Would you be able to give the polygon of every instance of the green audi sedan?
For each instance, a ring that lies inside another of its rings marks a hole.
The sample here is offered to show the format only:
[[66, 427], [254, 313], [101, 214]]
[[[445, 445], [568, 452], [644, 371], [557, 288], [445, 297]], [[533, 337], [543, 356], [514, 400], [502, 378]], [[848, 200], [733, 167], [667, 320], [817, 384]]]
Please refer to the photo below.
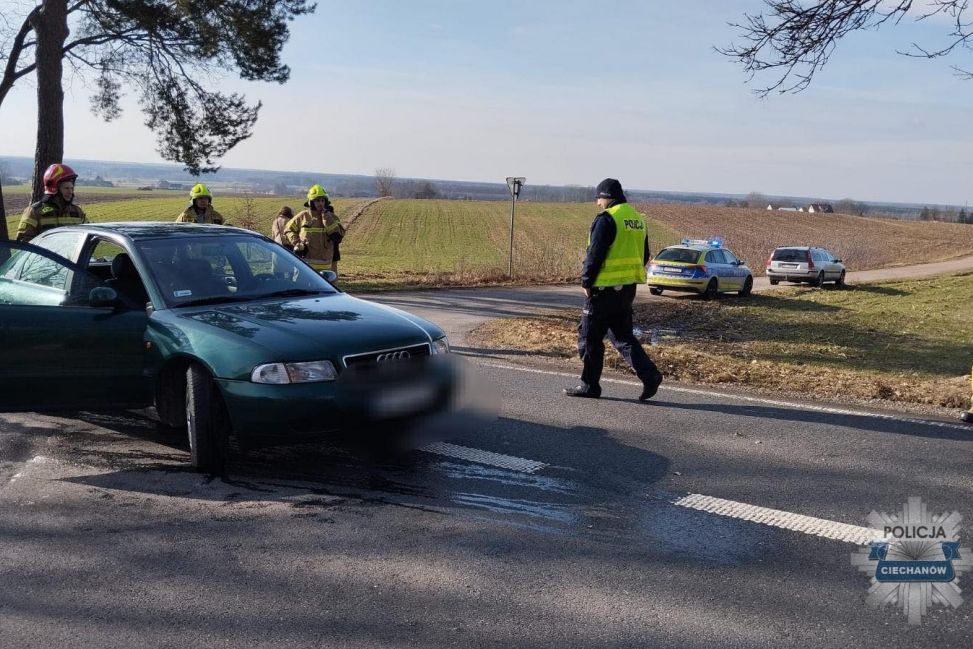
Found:
[[299, 258], [262, 235], [236, 228], [211, 225], [133, 222], [53, 228], [27, 243], [0, 241], [0, 411], [20, 411], [155, 407], [162, 424], [187, 430], [193, 466], [204, 472], [222, 472], [230, 435], [243, 448], [318, 439], [340, 432], [365, 434], [395, 430], [413, 419], [448, 408], [457, 381], [444, 332], [436, 325], [408, 313], [353, 297], [335, 288], [331, 272], [317, 273]]

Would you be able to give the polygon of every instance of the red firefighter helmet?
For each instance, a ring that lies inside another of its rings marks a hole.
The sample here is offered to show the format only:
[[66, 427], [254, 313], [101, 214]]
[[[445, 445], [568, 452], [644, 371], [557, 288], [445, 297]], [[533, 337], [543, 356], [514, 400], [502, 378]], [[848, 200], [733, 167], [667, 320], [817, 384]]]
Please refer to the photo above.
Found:
[[71, 167], [60, 163], [56, 163], [49, 166], [45, 172], [43, 178], [44, 190], [45, 194], [58, 194], [58, 185], [62, 182], [69, 181], [74, 181], [78, 176]]

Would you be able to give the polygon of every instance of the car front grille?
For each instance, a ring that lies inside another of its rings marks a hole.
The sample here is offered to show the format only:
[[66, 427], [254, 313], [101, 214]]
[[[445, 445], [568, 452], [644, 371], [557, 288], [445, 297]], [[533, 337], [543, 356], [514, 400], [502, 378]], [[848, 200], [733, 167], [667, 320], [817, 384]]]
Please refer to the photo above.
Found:
[[430, 346], [427, 342], [417, 345], [346, 356], [342, 360], [346, 368], [352, 367], [364, 369], [371, 366], [383, 365], [386, 363], [406, 361], [417, 358], [425, 357], [431, 355]]

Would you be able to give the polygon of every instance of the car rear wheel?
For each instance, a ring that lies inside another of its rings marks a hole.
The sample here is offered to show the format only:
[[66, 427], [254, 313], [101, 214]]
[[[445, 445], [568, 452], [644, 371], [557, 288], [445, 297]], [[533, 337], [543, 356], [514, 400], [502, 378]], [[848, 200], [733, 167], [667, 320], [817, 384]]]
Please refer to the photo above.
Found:
[[663, 289], [656, 287], [650, 287], [649, 290], [652, 295], [654, 295], [658, 296], [663, 294]]
[[823, 287], [824, 283], [824, 272], [820, 271], [815, 279], [812, 281], [812, 285], [818, 287]]
[[225, 470], [226, 450], [230, 426], [224, 404], [209, 373], [201, 366], [194, 363], [186, 369], [186, 421], [191, 454], [191, 465], [200, 472], [214, 474], [222, 474]]
[[718, 282], [716, 278], [712, 278], [705, 289], [702, 293], [702, 296], [706, 299], [715, 299], [718, 295]]
[[747, 276], [742, 289], [739, 292], [739, 296], [744, 297], [751, 295], [753, 284], [753, 280], [752, 276]]
[[779, 279], [770, 279], [769, 282], [770, 284], [775, 286], [778, 285], [779, 285], [780, 281]]
[[843, 269], [838, 278], [835, 282], [835, 288], [843, 288], [845, 285], [845, 279], [846, 273]]

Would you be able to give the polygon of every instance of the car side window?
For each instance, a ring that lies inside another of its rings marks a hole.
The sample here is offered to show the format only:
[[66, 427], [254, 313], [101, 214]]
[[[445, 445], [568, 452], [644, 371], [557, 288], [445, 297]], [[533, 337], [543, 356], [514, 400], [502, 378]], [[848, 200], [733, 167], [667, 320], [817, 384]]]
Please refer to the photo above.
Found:
[[739, 260], [729, 251], [724, 249], [722, 252], [726, 260], [726, 263], [730, 264], [734, 264]]
[[723, 251], [719, 250], [710, 250], [706, 255], [705, 259], [707, 263], [720, 264], [724, 264], [726, 263]]

